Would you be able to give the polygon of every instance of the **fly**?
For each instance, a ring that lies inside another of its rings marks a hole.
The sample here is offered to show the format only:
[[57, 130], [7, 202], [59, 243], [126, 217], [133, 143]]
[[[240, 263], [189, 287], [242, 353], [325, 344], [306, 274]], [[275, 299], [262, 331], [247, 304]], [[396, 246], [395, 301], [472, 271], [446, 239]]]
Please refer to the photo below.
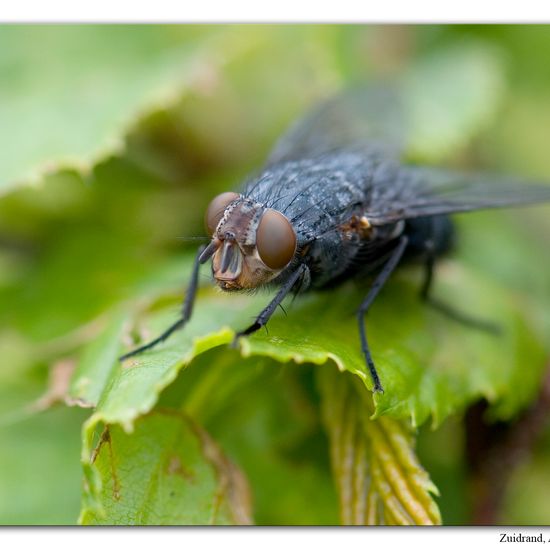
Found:
[[357, 320], [361, 349], [372, 378], [374, 392], [383, 392], [382, 385], [371, 355], [366, 334], [365, 315], [381, 289], [397, 266], [410, 259], [421, 260], [426, 268], [420, 296], [428, 303], [459, 321], [494, 331], [494, 325], [473, 319], [433, 298], [430, 293], [435, 261], [452, 247], [454, 231], [449, 214], [550, 201], [550, 187], [484, 175], [468, 174], [406, 164], [400, 160], [407, 143], [405, 116], [399, 94], [386, 87], [371, 87], [345, 92], [322, 104], [292, 126], [275, 147], [263, 169], [246, 183], [240, 192], [224, 192], [213, 199], [205, 214], [206, 227], [211, 238], [210, 245], [198, 249], [180, 318], [158, 337], [121, 357], [125, 359], [153, 348], [185, 325], [191, 317], [197, 288], [200, 265], [212, 260], [212, 276], [223, 291], [237, 291], [267, 286], [279, 289], [252, 324], [236, 334], [235, 341], [262, 328], [287, 295], [333, 286], [353, 277], [373, 276], [373, 281], [363, 301], [358, 305]]

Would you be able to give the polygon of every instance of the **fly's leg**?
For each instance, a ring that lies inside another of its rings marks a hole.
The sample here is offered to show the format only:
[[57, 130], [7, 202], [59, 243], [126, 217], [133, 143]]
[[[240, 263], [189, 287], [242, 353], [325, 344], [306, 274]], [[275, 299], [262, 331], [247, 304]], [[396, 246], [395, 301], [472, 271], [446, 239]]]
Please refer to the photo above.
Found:
[[192, 313], [195, 298], [198, 287], [198, 281], [199, 269], [202, 262], [201, 257], [206, 247], [200, 247], [193, 264], [191, 279], [187, 293], [182, 306], [182, 313], [179, 319], [159, 336], [153, 340], [139, 347], [120, 357], [119, 360], [121, 361], [139, 354], [154, 347], [164, 341], [176, 331], [184, 327], [187, 322], [190, 318]]
[[366, 330], [365, 315], [376, 297], [391, 274], [397, 266], [402, 257], [408, 243], [408, 237], [403, 235], [398, 242], [396, 248], [392, 251], [391, 255], [384, 265], [382, 269], [375, 279], [365, 299], [361, 304], [357, 313], [357, 317], [361, 342], [361, 347], [374, 384], [373, 391], [383, 393], [383, 389], [370, 352], [367, 339]]
[[428, 242], [426, 246], [427, 254], [425, 265], [425, 278], [420, 293], [421, 299], [435, 309], [455, 321], [475, 329], [482, 330], [494, 334], [498, 334], [502, 331], [499, 326], [493, 322], [473, 317], [455, 309], [451, 306], [432, 296], [430, 292], [432, 287], [435, 262], [435, 255], [433, 249], [432, 243]]
[[233, 341], [233, 345], [234, 347], [240, 337], [252, 334], [267, 324], [268, 321], [276, 309], [282, 302], [286, 296], [290, 293], [296, 283], [304, 277], [305, 277], [308, 272], [308, 268], [305, 264], [301, 264], [298, 268], [281, 287], [277, 294], [267, 306], [257, 317], [254, 323], [244, 330], [237, 333]]

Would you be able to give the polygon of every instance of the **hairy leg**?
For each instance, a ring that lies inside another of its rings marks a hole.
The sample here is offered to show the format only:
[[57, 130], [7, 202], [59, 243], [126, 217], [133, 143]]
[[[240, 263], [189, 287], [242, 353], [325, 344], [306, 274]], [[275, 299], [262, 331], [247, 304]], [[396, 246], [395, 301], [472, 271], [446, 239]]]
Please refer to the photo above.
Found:
[[281, 287], [276, 295], [270, 303], [260, 313], [252, 324], [244, 330], [237, 333], [233, 342], [234, 346], [240, 337], [254, 333], [262, 327], [266, 325], [269, 319], [276, 309], [282, 302], [286, 296], [290, 293], [294, 286], [305, 276], [308, 271], [308, 267], [302, 263]]

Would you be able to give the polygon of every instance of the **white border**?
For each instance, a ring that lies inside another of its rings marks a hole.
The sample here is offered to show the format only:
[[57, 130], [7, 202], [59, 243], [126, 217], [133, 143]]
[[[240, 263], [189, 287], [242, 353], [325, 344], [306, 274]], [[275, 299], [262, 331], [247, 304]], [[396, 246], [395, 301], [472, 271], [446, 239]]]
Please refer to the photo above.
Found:
[[[348, 550], [383, 549], [391, 548], [414, 549], [420, 547], [424, 550], [437, 549], [462, 550], [467, 546], [487, 550], [503, 546], [500, 540], [503, 533], [510, 535], [537, 536], [541, 534], [546, 542], [550, 542], [550, 529], [546, 527], [501, 527], [455, 528], [451, 527], [397, 528], [372, 527], [340, 528], [187, 528], [80, 528], [67, 529], [0, 529], [0, 542], [4, 548], [14, 548], [29, 547], [59, 550], [94, 550], [113, 547], [108, 543], [124, 544], [133, 550], [156, 548], [171, 549], [195, 549], [222, 548], [226, 550], [245, 550], [316, 549], [344, 548]], [[518, 544], [536, 545], [538, 543], [510, 543], [514, 546]]]
[[432, 0], [331, 0], [327, 2], [308, 0], [278, 0], [271, 2], [247, 0], [158, 0], [140, 3], [135, 0], [95, 0], [91, 2], [76, 2], [72, 0], [18, 0], [14, 2], [5, 0], [0, 11], [0, 22], [63, 22], [164, 23], [255, 22], [288, 23], [310, 22], [327, 23], [464, 23], [488, 22], [492, 23], [515, 22], [527, 23], [550, 22], [550, 3], [543, 0], [523, 0], [519, 2], [507, 2], [495, 0], [463, 0], [451, 2]]

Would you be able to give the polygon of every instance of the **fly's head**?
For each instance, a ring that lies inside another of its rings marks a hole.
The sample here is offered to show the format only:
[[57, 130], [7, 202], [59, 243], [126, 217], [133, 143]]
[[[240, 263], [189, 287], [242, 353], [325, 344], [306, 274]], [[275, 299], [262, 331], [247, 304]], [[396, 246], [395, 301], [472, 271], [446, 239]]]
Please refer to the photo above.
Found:
[[280, 212], [268, 208], [236, 193], [226, 192], [214, 198], [206, 211], [205, 220], [207, 230], [212, 237], [212, 241], [201, 257], [202, 263], [212, 256], [212, 268], [214, 277], [221, 288], [228, 291], [255, 288], [272, 280], [291, 262], [296, 250], [296, 234], [289, 220]]

